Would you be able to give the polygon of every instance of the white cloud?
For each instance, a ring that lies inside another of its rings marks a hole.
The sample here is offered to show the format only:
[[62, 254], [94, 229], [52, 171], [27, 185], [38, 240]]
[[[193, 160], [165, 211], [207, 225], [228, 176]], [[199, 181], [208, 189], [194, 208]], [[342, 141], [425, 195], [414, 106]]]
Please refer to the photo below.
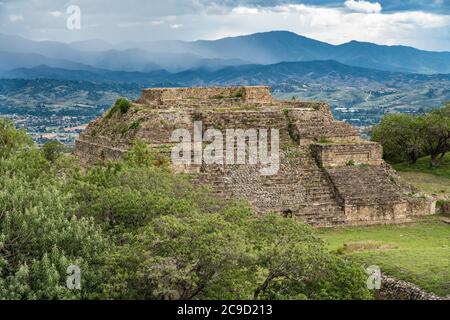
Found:
[[150, 25], [151, 25], [155, 26], [164, 24], [165, 22], [161, 20], [152, 20], [154, 21], [150, 21]]
[[19, 21], [23, 21], [24, 20], [24, 16], [20, 14], [11, 14], [8, 16], [10, 21], [14, 23]]
[[[99, 0], [76, 0], [83, 11], [83, 19], [85, 27], [77, 32], [69, 32], [61, 19], [65, 14], [63, 9], [49, 1], [36, 0], [28, 1], [14, 1], [0, 0], [0, 18], [1, 32], [22, 35], [29, 38], [38, 39], [43, 37], [38, 30], [47, 30], [46, 39], [65, 41], [72, 41], [99, 38], [114, 42], [129, 40], [139, 41], [176, 39], [187, 40], [210, 39], [276, 30], [288, 30], [309, 37], [335, 44], [356, 40], [386, 44], [403, 44], [430, 50], [450, 50], [450, 13], [446, 8], [426, 11], [431, 5], [424, 5], [423, 9], [405, 10], [401, 11], [383, 10], [388, 2], [379, 0], [331, 0], [327, 1], [277, 0], [256, 1], [252, 0], [176, 0], [156, 1], [134, 0], [121, 1]], [[322, 5], [300, 4], [301, 2], [316, 3], [334, 3], [331, 5]], [[431, 0], [436, 4], [448, 2], [450, 0]], [[64, 14], [57, 18], [56, 10], [61, 10]], [[108, 13], [103, 9], [108, 7]]]
[[232, 9], [232, 13], [239, 14], [258, 14], [259, 11], [258, 8], [253, 8], [240, 6]]
[[[242, 15], [230, 9], [229, 13], [204, 16], [200, 24], [196, 25], [189, 24], [190, 29], [198, 30], [194, 36], [197, 39], [212, 39], [275, 30], [289, 30], [308, 37], [335, 44], [339, 44], [353, 40], [372, 42], [380, 44], [403, 44], [431, 50], [450, 50], [450, 42], [448, 36], [448, 30], [450, 30], [450, 15], [441, 14], [418, 11], [408, 11], [389, 13], [372, 13], [351, 11], [346, 7], [332, 7], [314, 6], [302, 4], [292, 4], [270, 7], [258, 7], [258, 14], [252, 15]], [[180, 23], [188, 24], [193, 19], [189, 16], [179, 18]]]
[[368, 2], [370, 1], [358, 0], [346, 0], [344, 4], [348, 9], [359, 12], [368, 13], [379, 13], [382, 11], [382, 7], [380, 3], [376, 2], [377, 3]]
[[63, 15], [64, 14], [60, 11], [50, 11], [49, 14], [50, 15], [54, 17], [59, 17]]

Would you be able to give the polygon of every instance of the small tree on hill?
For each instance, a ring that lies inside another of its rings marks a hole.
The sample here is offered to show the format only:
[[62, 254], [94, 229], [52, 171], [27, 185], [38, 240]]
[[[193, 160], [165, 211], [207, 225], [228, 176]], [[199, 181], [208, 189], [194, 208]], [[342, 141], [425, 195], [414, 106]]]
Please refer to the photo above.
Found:
[[450, 150], [450, 104], [445, 107], [434, 111], [419, 118], [419, 131], [420, 135], [424, 141], [424, 145], [423, 146], [425, 153], [430, 155], [431, 159], [430, 165], [433, 167], [439, 166], [446, 153]]
[[54, 140], [45, 143], [42, 147], [43, 152], [45, 157], [48, 161], [53, 162], [62, 154], [67, 150], [66, 146], [58, 141]]
[[416, 116], [404, 114], [391, 114], [385, 116], [378, 125], [375, 126], [372, 130], [372, 140], [376, 141], [382, 144], [386, 160], [394, 162], [398, 162], [406, 160], [409, 164], [414, 164], [422, 154], [423, 146], [423, 139], [419, 130], [419, 120]]

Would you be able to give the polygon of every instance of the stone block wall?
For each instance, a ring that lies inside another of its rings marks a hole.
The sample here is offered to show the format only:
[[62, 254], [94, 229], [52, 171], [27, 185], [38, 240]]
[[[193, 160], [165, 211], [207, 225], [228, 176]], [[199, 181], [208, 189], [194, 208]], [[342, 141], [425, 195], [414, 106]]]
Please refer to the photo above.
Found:
[[351, 142], [356, 142], [360, 141], [359, 131], [345, 122], [335, 121], [327, 104], [311, 104], [312, 108], [308, 108], [308, 105], [303, 105], [302, 108], [298, 108], [286, 109], [286, 114], [293, 136], [294, 134], [300, 145], [306, 145], [323, 140], [328, 140], [336, 142], [344, 141]]
[[160, 104], [171, 101], [188, 100], [219, 100], [228, 99], [241, 101], [247, 103], [251, 103], [268, 104], [272, 103], [272, 97], [270, 91], [270, 87], [262, 86], [257, 87], [210, 87], [204, 88], [200, 87], [196, 88], [160, 88], [144, 89], [141, 94], [141, 96], [136, 102], [142, 104], [155, 102]]
[[240, 199], [247, 200], [251, 206], [257, 213], [262, 214], [273, 212], [278, 212], [288, 217], [296, 218], [315, 226], [333, 226], [342, 225], [346, 223], [343, 209], [336, 201], [332, 187], [329, 183], [326, 174], [319, 168], [314, 160], [310, 155], [307, 147], [292, 148], [287, 151], [282, 151], [280, 157], [280, 171], [274, 176], [263, 176], [258, 172], [260, 165], [235, 165], [231, 166], [209, 165], [203, 168], [200, 175], [200, 183], [213, 186], [218, 195], [230, 199]]
[[383, 158], [382, 160], [383, 153], [381, 145], [377, 143], [367, 142], [360, 142], [356, 143], [320, 143], [312, 144], [311, 147], [314, 155], [320, 166], [325, 167], [336, 167], [345, 166], [350, 164], [355, 165], [373, 165], [378, 166], [383, 163]]
[[414, 284], [401, 280], [383, 274], [381, 281], [381, 288], [375, 292], [376, 298], [380, 300], [449, 300], [450, 297], [443, 298], [431, 293], [427, 292], [418, 286]]
[[390, 169], [387, 165], [372, 165], [368, 166], [349, 166], [328, 168], [323, 169], [329, 177], [330, 181], [334, 188], [337, 200], [343, 208], [346, 219], [348, 225], [367, 225], [385, 223], [397, 223], [408, 222], [415, 216], [431, 214], [435, 213], [435, 201], [432, 199], [416, 197], [407, 194], [408, 190], [404, 190], [402, 185], [399, 185], [396, 177], [392, 176]]
[[74, 154], [81, 160], [82, 164], [87, 165], [93, 165], [99, 162], [106, 161], [110, 160], [113, 161], [121, 159], [123, 154], [125, 150], [91, 142], [87, 142], [82, 140], [77, 140], [75, 146], [75, 150]]

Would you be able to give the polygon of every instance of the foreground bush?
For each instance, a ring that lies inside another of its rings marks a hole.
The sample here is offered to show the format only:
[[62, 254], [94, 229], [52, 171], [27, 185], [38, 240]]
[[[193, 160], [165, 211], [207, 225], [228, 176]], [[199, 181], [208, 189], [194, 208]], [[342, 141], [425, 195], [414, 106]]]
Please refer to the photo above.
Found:
[[[245, 204], [224, 202], [211, 196], [207, 189], [192, 186], [189, 177], [173, 174], [163, 160], [140, 142], [121, 162], [97, 166], [87, 170], [81, 170], [73, 159], [63, 155], [48, 158], [48, 152], [32, 147], [26, 139], [21, 143], [10, 140], [17, 134], [12, 126], [0, 133], [8, 137], [0, 163], [0, 298], [7, 299], [283, 299], [363, 299], [371, 297], [365, 285], [366, 275], [362, 269], [326, 251], [321, 240], [316, 237], [313, 229], [297, 221], [276, 215], [257, 217]], [[79, 266], [82, 271], [81, 290], [71, 290], [66, 287], [67, 269], [71, 265]]]

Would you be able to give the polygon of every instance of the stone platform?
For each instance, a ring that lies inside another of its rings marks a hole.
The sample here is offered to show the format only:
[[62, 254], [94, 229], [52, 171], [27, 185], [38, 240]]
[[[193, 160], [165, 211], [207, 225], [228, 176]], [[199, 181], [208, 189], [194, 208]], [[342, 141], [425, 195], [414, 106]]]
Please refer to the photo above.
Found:
[[169, 154], [172, 147], [171, 136], [173, 130], [183, 128], [193, 133], [195, 121], [202, 121], [204, 131], [211, 128], [219, 130], [232, 129], [278, 129], [280, 136], [280, 169], [276, 175], [266, 176], [259, 174], [260, 165], [193, 165], [188, 168], [174, 168], [196, 174], [199, 183], [211, 185], [216, 194], [222, 197], [247, 200], [257, 213], [277, 212], [303, 220], [315, 226], [361, 225], [408, 222], [416, 216], [433, 214], [435, 210], [435, 200], [419, 195], [398, 177], [393, 169], [383, 161], [381, 145], [361, 140], [357, 129], [344, 122], [335, 121], [327, 104], [318, 102], [278, 101], [272, 98], [269, 87], [173, 88], [145, 89], [140, 97], [126, 113], [105, 114], [91, 123], [77, 141], [75, 153], [86, 166], [98, 161], [117, 160], [138, 138], [146, 141], [161, 153]]

